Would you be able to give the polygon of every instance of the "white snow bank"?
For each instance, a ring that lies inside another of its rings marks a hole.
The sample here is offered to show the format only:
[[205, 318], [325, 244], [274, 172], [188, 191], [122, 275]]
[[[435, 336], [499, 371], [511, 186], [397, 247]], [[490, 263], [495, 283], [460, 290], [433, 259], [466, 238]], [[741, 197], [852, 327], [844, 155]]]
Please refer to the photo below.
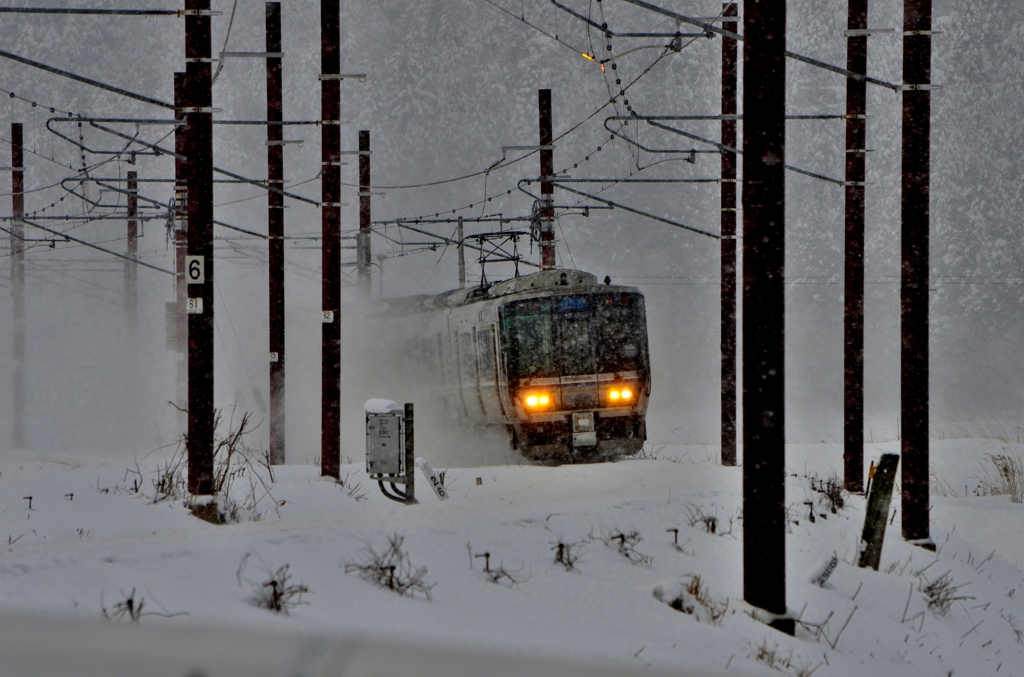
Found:
[[403, 411], [403, 407], [397, 405], [394, 401], [377, 398], [368, 399], [364, 404], [364, 409], [367, 414], [387, 414], [396, 411]]

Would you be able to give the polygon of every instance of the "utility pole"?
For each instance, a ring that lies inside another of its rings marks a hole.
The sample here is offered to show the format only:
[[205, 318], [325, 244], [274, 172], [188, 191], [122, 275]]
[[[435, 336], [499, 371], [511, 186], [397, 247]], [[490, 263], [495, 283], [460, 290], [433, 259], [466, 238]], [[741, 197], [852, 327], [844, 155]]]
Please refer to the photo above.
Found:
[[[847, 491], [860, 494], [864, 489], [863, 465], [864, 425], [863, 405], [864, 359], [864, 243], [866, 135], [866, 82], [846, 77], [847, 96], [845, 179], [845, 252], [844, 285], [845, 306], [844, 319], [844, 484]], [[867, 73], [867, 31], [868, 0], [848, 0], [847, 70], [857, 73]]]
[[361, 293], [368, 299], [371, 292], [371, 277], [370, 273], [371, 255], [370, 229], [371, 217], [371, 200], [370, 133], [367, 129], [359, 132], [358, 139], [359, 165], [359, 230], [357, 244], [357, 265], [358, 281]]
[[[284, 197], [281, 193], [268, 192], [269, 335], [270, 463], [284, 464], [286, 459], [285, 345], [286, 340], [285, 319], [284, 226]], [[267, 2], [265, 7], [266, 45], [267, 132], [268, 186], [284, 191], [283, 158], [283, 125], [279, 124], [283, 119], [282, 84], [282, 58], [268, 55], [281, 53], [281, 2]]]
[[[736, 423], [737, 419], [736, 372], [737, 259], [736, 238], [736, 153], [721, 151], [721, 238], [720, 242], [721, 274], [720, 290], [721, 298], [721, 461], [723, 465], [734, 467], [737, 463]], [[725, 146], [736, 148], [737, 125], [736, 120], [723, 117], [736, 114], [737, 90], [737, 39], [729, 37], [722, 37], [721, 96], [721, 143]], [[733, 33], [737, 32], [738, 23], [727, 18], [737, 16], [738, 5], [732, 1], [723, 3], [723, 29]]]
[[213, 159], [210, 0], [186, 0], [185, 9], [187, 104], [185, 118], [187, 122], [186, 156], [188, 232], [188, 258], [186, 267], [189, 312], [188, 323], [188, 489], [191, 494], [208, 495], [213, 493], [214, 439], [215, 410], [214, 405], [213, 200]]
[[767, 612], [769, 624], [792, 635], [795, 621], [786, 618], [785, 534], [786, 528], [785, 489], [784, 333], [785, 117], [785, 86], [786, 0], [744, 0], [743, 24], [744, 120], [743, 149], [743, 387], [743, 533], [744, 601]]
[[340, 131], [340, 0], [321, 0], [321, 51], [322, 187], [322, 376], [321, 475], [339, 478], [340, 470], [340, 223], [341, 194], [340, 177], [341, 138]]
[[902, 532], [905, 539], [932, 550], [936, 547], [930, 540], [929, 511], [929, 256], [930, 221], [929, 201], [930, 171], [930, 88], [932, 0], [904, 0], [903, 65], [902, 214], [901, 339], [901, 384]]
[[11, 243], [11, 286], [13, 298], [14, 330], [14, 385], [13, 389], [14, 403], [12, 438], [12, 446], [17, 449], [24, 448], [26, 444], [25, 423], [25, 297], [24, 226], [23, 222], [24, 208], [23, 123], [12, 123], [11, 128], [12, 160], [12, 209], [13, 217]]
[[551, 89], [539, 89], [539, 135], [540, 157], [541, 195], [542, 202], [540, 218], [540, 270], [550, 270], [555, 268], [555, 242], [553, 224], [554, 217], [553, 198], [553, 184], [552, 180], [554, 172], [553, 155], [553, 133]]
[[[179, 124], [175, 129], [174, 139], [175, 149], [175, 202], [174, 225], [175, 312], [176, 378], [176, 402], [178, 413], [178, 432], [187, 432], [188, 383], [188, 286], [185, 274], [185, 262], [188, 251], [187, 208], [187, 163], [184, 156], [187, 151], [187, 127]], [[187, 97], [187, 73], [177, 72], [174, 76], [175, 118], [184, 122]]]
[[125, 305], [128, 318], [129, 329], [134, 355], [135, 342], [137, 334], [138, 306], [137, 292], [138, 276], [138, 266], [135, 261], [138, 252], [137, 239], [137, 171], [127, 171], [127, 255], [132, 261], [125, 261], [124, 269], [125, 277]]
[[458, 275], [459, 289], [464, 289], [466, 285], [465, 258], [464, 247], [463, 243], [464, 237], [464, 232], [463, 215], [458, 217], [457, 233], [458, 247], [457, 245], [458, 263]]

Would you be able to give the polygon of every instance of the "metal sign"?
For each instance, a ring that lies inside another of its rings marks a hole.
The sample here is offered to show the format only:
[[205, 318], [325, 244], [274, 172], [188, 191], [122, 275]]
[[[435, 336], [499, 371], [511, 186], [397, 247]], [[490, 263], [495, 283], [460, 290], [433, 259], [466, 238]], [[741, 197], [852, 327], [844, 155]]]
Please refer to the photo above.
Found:
[[327, 324], [332, 324], [334, 321], [334, 311], [324, 310], [326, 311], [322, 311], [322, 323]]
[[188, 297], [188, 314], [203, 314], [203, 299], [200, 297]]
[[205, 260], [204, 256], [198, 255], [194, 256], [190, 255], [185, 257], [185, 276], [188, 284], [205, 284]]

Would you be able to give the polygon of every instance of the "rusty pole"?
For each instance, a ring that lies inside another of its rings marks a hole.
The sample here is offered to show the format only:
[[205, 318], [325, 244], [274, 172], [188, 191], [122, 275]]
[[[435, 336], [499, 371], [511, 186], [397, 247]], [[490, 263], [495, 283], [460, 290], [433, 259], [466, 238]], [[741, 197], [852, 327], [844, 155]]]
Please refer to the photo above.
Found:
[[[720, 289], [721, 299], [721, 459], [722, 465], [733, 466], [737, 464], [736, 422], [737, 418], [736, 371], [736, 317], [737, 313], [736, 238], [736, 154], [724, 150], [721, 155], [721, 239], [720, 243], [721, 275]], [[737, 79], [737, 39], [723, 36], [722, 43], [721, 94], [721, 112], [723, 116], [736, 115]], [[721, 143], [726, 146], [736, 148], [737, 124], [735, 120], [723, 119], [721, 123]], [[737, 33], [737, 21], [728, 21], [727, 17], [736, 17], [738, 8], [736, 2], [724, 2], [723, 7], [723, 30]]]
[[[187, 254], [187, 164], [184, 158], [186, 151], [187, 126], [180, 125], [175, 128], [174, 138], [176, 158], [175, 163], [175, 212], [174, 247], [176, 319], [175, 336], [177, 372], [176, 403], [178, 412], [179, 432], [187, 432], [187, 413], [188, 399], [188, 319], [187, 308], [188, 286], [185, 277], [185, 258]], [[186, 74], [179, 72], [174, 74], [175, 120], [184, 120], [187, 97]]]
[[[864, 246], [866, 131], [866, 82], [847, 77], [845, 185], [844, 352], [844, 484], [847, 491], [858, 493], [864, 492], [863, 462], [864, 424]], [[849, 34], [847, 50], [847, 69], [856, 73], [867, 73], [867, 34]], [[848, 0], [848, 29], [850, 33], [867, 30], [868, 0]]]
[[930, 84], [932, 0], [904, 0], [903, 69], [902, 211], [901, 342], [901, 386], [902, 530], [904, 538], [935, 550], [930, 540], [929, 517], [929, 252], [930, 220], [929, 204], [930, 162]]
[[[213, 159], [210, 0], [186, 0], [185, 32], [186, 36], [187, 124], [186, 159], [188, 189], [188, 255], [203, 257], [197, 268], [203, 272], [203, 282], [188, 284], [189, 307], [188, 328], [188, 489], [191, 494], [209, 495], [213, 493], [214, 437], [214, 396], [213, 199]], [[192, 271], [187, 269], [186, 276], [192, 282]]]
[[340, 471], [340, 226], [340, 159], [341, 155], [340, 114], [340, 0], [321, 0], [321, 60], [322, 178], [322, 373], [321, 474], [338, 478]]
[[786, 619], [785, 539], [786, 524], [785, 493], [784, 331], [785, 117], [785, 83], [786, 0], [745, 0], [743, 21], [744, 123], [743, 146], [743, 388], [743, 518], [744, 601], [774, 615], [773, 626], [793, 634], [793, 619]]
[[137, 237], [138, 223], [136, 219], [137, 213], [137, 171], [128, 171], [127, 176], [127, 255], [133, 261], [125, 261], [124, 269], [125, 277], [125, 303], [128, 320], [130, 335], [133, 345], [137, 334], [137, 327], [138, 299], [137, 295], [138, 273], [138, 266], [135, 260], [138, 252]]
[[539, 131], [541, 187], [540, 252], [541, 257], [540, 270], [550, 270], [555, 268], [555, 243], [553, 223], [554, 218], [553, 199], [553, 184], [552, 180], [554, 172], [553, 155], [553, 133], [551, 89], [542, 89], [537, 91], [539, 96]]
[[358, 281], [361, 292], [368, 299], [371, 292], [371, 273], [370, 269], [371, 259], [370, 225], [371, 221], [371, 198], [370, 133], [367, 129], [358, 134], [359, 166], [359, 230], [357, 244], [357, 259]]
[[[284, 195], [268, 191], [269, 336], [270, 463], [285, 464], [286, 456], [285, 345], [286, 339], [285, 318], [284, 231]], [[279, 124], [283, 119], [282, 84], [282, 58], [269, 56], [266, 60], [267, 122], [268, 185], [284, 190], [283, 161], [283, 126]], [[266, 2], [266, 53], [281, 53], [281, 2]]]
[[12, 433], [12, 446], [17, 449], [26, 447], [25, 416], [26, 393], [25, 388], [25, 297], [24, 226], [22, 219], [24, 215], [24, 197], [23, 128], [22, 123], [12, 123], [11, 128], [12, 160], [12, 211], [13, 215], [11, 243], [11, 286], [13, 298], [14, 332], [13, 356], [14, 360], [14, 385], [13, 389], [14, 409]]

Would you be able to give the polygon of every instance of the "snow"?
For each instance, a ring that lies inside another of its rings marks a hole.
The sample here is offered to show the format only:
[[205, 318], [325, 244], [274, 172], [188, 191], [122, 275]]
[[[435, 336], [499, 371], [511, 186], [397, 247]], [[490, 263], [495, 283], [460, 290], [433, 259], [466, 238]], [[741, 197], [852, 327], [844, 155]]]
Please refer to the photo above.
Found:
[[369, 414], [388, 414], [397, 411], [403, 411], [404, 409], [393, 401], [379, 398], [368, 399], [364, 404], [364, 411]]
[[[1024, 507], [1003, 496], [976, 496], [986, 453], [1020, 454], [1022, 445], [996, 440], [934, 440], [931, 452], [935, 473], [951, 486], [975, 487], [952, 496], [932, 496], [934, 554], [901, 541], [898, 493], [878, 572], [855, 567], [865, 500], [854, 495], [835, 515], [824, 507], [808, 478], [825, 479], [842, 466], [841, 444], [806, 444], [787, 447], [787, 503], [790, 507], [786, 581], [789, 612], [801, 621], [793, 638], [752, 619], [742, 601], [741, 469], [716, 466], [714, 448], [653, 445], [639, 458], [610, 463], [555, 467], [500, 465], [447, 469], [444, 480], [451, 500], [439, 501], [420, 480], [419, 505], [405, 506], [389, 501], [365, 477], [361, 461], [341, 466], [343, 484], [321, 478], [317, 465], [275, 467], [275, 484], [257, 506], [260, 520], [216, 525], [194, 518], [181, 500], [155, 502], [151, 481], [172, 452], [166, 450], [138, 459], [138, 468], [116, 460], [72, 460], [67, 455], [12, 452], [0, 457], [0, 537], [7, 537], [0, 559], [0, 619], [34, 616], [100, 622], [102, 608], [110, 615], [132, 593], [145, 604], [138, 625], [156, 629], [206, 628], [279, 637], [361, 638], [373, 642], [600, 663], [610, 668], [743, 674], [844, 675], [1024, 674], [1020, 631], [1024, 616]], [[397, 534], [414, 570], [426, 566], [430, 595], [401, 596], [345, 572], [345, 564], [366, 563], [368, 548], [381, 553]], [[253, 604], [254, 588], [286, 564], [292, 584], [309, 586], [300, 604], [279, 615]], [[957, 596], [944, 616], [929, 609], [922, 588], [948, 574]], [[689, 595], [678, 606], [695, 609], [691, 615], [670, 607], [697, 575], [711, 604], [728, 607], [719, 622]], [[835, 552], [839, 562], [823, 587], [810, 581]], [[560, 542], [579, 558], [571, 568], [554, 560]], [[898, 441], [868, 446], [868, 458], [898, 450]], [[700, 516], [717, 517], [715, 534], [701, 529]], [[421, 456], [430, 461], [429, 441], [421, 440]], [[815, 521], [811, 522], [805, 501], [814, 501]]]

